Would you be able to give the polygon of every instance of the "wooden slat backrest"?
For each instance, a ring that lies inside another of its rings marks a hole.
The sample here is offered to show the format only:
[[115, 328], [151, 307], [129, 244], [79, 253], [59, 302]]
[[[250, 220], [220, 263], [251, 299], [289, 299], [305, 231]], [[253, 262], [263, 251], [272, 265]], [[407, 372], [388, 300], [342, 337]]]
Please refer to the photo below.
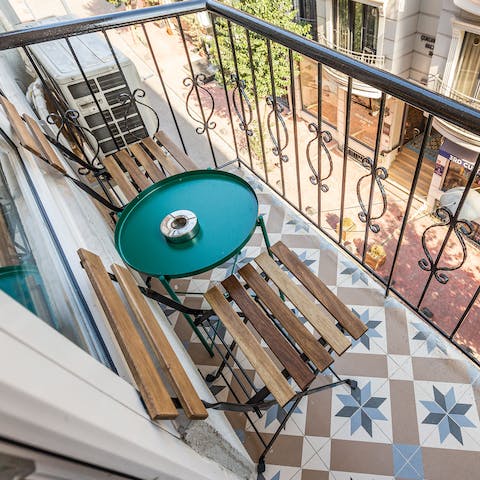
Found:
[[100, 258], [96, 255], [84, 249], [79, 249], [78, 253], [87, 274], [105, 313], [116, 338], [120, 346], [143, 398], [148, 412], [152, 419], [170, 419], [178, 417], [178, 413], [160, 377], [150, 356], [104, 266]]
[[23, 118], [28, 125], [36, 140], [39, 145], [44, 153], [43, 158], [48, 161], [50, 165], [65, 175], [66, 172], [58, 156], [50, 143], [46, 137], [39, 124], [33, 118], [26, 114], [23, 114]]
[[104, 158], [102, 162], [105, 167], [112, 177], [128, 201], [133, 200], [138, 194], [138, 192], [118, 164], [115, 158], [111, 155]]
[[164, 179], [165, 177], [164, 173], [161, 170], [150, 157], [142, 147], [142, 143], [138, 143], [130, 145], [129, 144], [129, 148], [132, 153], [145, 169], [152, 181], [155, 183]]
[[131, 273], [125, 268], [115, 264], [111, 268], [118, 281], [131, 309], [150, 344], [152, 349], [161, 363], [164, 370], [182, 405], [187, 417], [191, 419], [205, 419], [208, 415], [207, 411], [181, 364], [170, 343], [160, 327], [152, 311], [145, 298], [140, 291]]
[[184, 169], [175, 159], [175, 158], [166, 154], [161, 148], [153, 139], [148, 137], [142, 140], [144, 147], [147, 148], [167, 172], [171, 175], [182, 173]]
[[155, 135], [155, 137], [164, 147], [186, 171], [190, 171], [197, 170], [198, 167], [187, 154], [184, 153], [183, 150], [178, 147], [164, 131], [160, 130]]
[[310, 383], [314, 380], [315, 375], [301, 358], [299, 354], [281, 333], [235, 277], [232, 275], [222, 282], [223, 286], [260, 335], [300, 388], [304, 391]]
[[128, 153], [125, 149], [115, 152], [115, 155], [120, 162], [125, 168], [130, 175], [131, 178], [142, 191], [149, 187], [154, 182], [145, 176], [145, 175], [140, 169], [136, 162]]
[[256, 339], [252, 333], [232, 308], [219, 289], [216, 286], [207, 291], [205, 298], [209, 303], [241, 350], [279, 404], [283, 406], [294, 397], [295, 393], [293, 389], [272, 360]]
[[258, 273], [252, 265], [248, 264], [238, 270], [241, 276], [262, 302], [270, 311], [281, 324], [305, 354], [316, 366], [320, 371], [324, 371], [327, 367], [333, 363], [333, 359], [325, 349], [299, 320], [281, 299], [278, 295]]
[[351, 343], [336, 327], [333, 321], [323, 312], [319, 308], [297, 285], [293, 283], [286, 273], [282, 271], [279, 267], [266, 251], [255, 258], [255, 261], [265, 273], [288, 298], [305, 317], [338, 355], [342, 354], [350, 347]]
[[44, 153], [41, 148], [32, 136], [14, 105], [4, 97], [0, 95], [0, 102], [4, 109], [8, 119], [22, 146], [26, 148], [37, 156], [43, 157]]
[[315, 274], [289, 249], [282, 242], [278, 242], [270, 248], [274, 254], [297, 278], [310, 292], [318, 301], [322, 303], [331, 314], [346, 330], [353, 338], [357, 339], [367, 331], [366, 325], [356, 317]]

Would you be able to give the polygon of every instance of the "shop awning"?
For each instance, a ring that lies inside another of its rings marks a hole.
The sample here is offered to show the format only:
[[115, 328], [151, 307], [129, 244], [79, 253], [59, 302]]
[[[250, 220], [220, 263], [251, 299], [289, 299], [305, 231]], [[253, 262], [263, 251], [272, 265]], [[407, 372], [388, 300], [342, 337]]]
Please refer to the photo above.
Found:
[[443, 143], [439, 150], [439, 155], [440, 155], [456, 163], [469, 170], [472, 170], [478, 156], [478, 152], [473, 151], [459, 145], [446, 138], [445, 138]]

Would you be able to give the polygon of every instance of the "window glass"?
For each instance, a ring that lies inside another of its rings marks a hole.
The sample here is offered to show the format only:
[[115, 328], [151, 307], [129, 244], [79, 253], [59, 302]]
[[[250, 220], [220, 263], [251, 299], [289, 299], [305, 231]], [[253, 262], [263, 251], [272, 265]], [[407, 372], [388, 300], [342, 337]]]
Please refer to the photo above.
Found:
[[[306, 57], [302, 57], [300, 63], [300, 75], [302, 104], [302, 108], [313, 115], [317, 117], [318, 105], [318, 81], [317, 83], [318, 68], [316, 62]], [[337, 124], [337, 112], [338, 108], [337, 103], [337, 83], [324, 73], [322, 81], [322, 117], [323, 121], [329, 123], [335, 128]]]
[[334, 4], [335, 30], [335, 42], [338, 47], [358, 53], [369, 54], [376, 54], [377, 47], [378, 25], [378, 8], [349, 0], [337, 0]]
[[81, 348], [108, 366], [112, 366], [111, 361], [83, 299], [67, 269], [66, 262], [58, 249], [26, 178], [17, 168], [14, 169], [9, 156], [0, 150], [0, 289]]
[[480, 57], [480, 36], [466, 31], [458, 63], [456, 78], [454, 84], [454, 90], [468, 97], [476, 98], [480, 97], [479, 91]]

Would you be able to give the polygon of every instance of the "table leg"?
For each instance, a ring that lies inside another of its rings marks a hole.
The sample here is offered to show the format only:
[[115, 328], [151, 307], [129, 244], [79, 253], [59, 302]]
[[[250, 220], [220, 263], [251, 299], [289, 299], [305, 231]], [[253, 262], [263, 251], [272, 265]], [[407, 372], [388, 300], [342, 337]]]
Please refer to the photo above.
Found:
[[[183, 313], [182, 314], [189, 324], [211, 357], [215, 356], [214, 355], [213, 350], [207, 341], [203, 336], [194, 322], [191, 316], [187, 314]], [[159, 279], [166, 290], [172, 299], [180, 303], [180, 299], [178, 297], [176, 293], [172, 288], [167, 278], [163, 276], [160, 276]]]
[[259, 215], [257, 219], [257, 224], [261, 229], [262, 233], [266, 246], [268, 253], [269, 251], [270, 256], [272, 256], [272, 254], [270, 250], [271, 245], [269, 239], [266, 227], [264, 222], [263, 215]]

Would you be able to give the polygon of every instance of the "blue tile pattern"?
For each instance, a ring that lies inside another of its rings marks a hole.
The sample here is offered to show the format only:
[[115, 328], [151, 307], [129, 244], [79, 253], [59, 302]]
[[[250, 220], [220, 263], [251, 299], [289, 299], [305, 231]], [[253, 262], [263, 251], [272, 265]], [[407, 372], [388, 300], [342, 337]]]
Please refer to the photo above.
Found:
[[369, 381], [363, 388], [359, 386], [352, 391], [350, 395], [342, 394], [337, 394], [338, 399], [342, 402], [343, 406], [340, 411], [335, 414], [340, 417], [350, 418], [351, 434], [355, 433], [361, 426], [372, 438], [372, 420], [388, 420], [378, 408], [385, 402], [386, 398], [382, 397], [376, 397], [371, 395], [371, 382]]
[[423, 480], [424, 476], [422, 453], [421, 449], [419, 445], [393, 444], [393, 456], [394, 474], [396, 478], [406, 479]]
[[475, 426], [465, 415], [473, 405], [465, 403], [457, 403], [453, 387], [451, 387], [445, 395], [440, 390], [433, 386], [434, 401], [422, 400], [420, 402], [429, 412], [425, 419], [421, 423], [426, 424], [437, 425], [439, 430], [441, 444], [451, 434], [459, 443], [463, 445], [462, 428], [474, 428]]

